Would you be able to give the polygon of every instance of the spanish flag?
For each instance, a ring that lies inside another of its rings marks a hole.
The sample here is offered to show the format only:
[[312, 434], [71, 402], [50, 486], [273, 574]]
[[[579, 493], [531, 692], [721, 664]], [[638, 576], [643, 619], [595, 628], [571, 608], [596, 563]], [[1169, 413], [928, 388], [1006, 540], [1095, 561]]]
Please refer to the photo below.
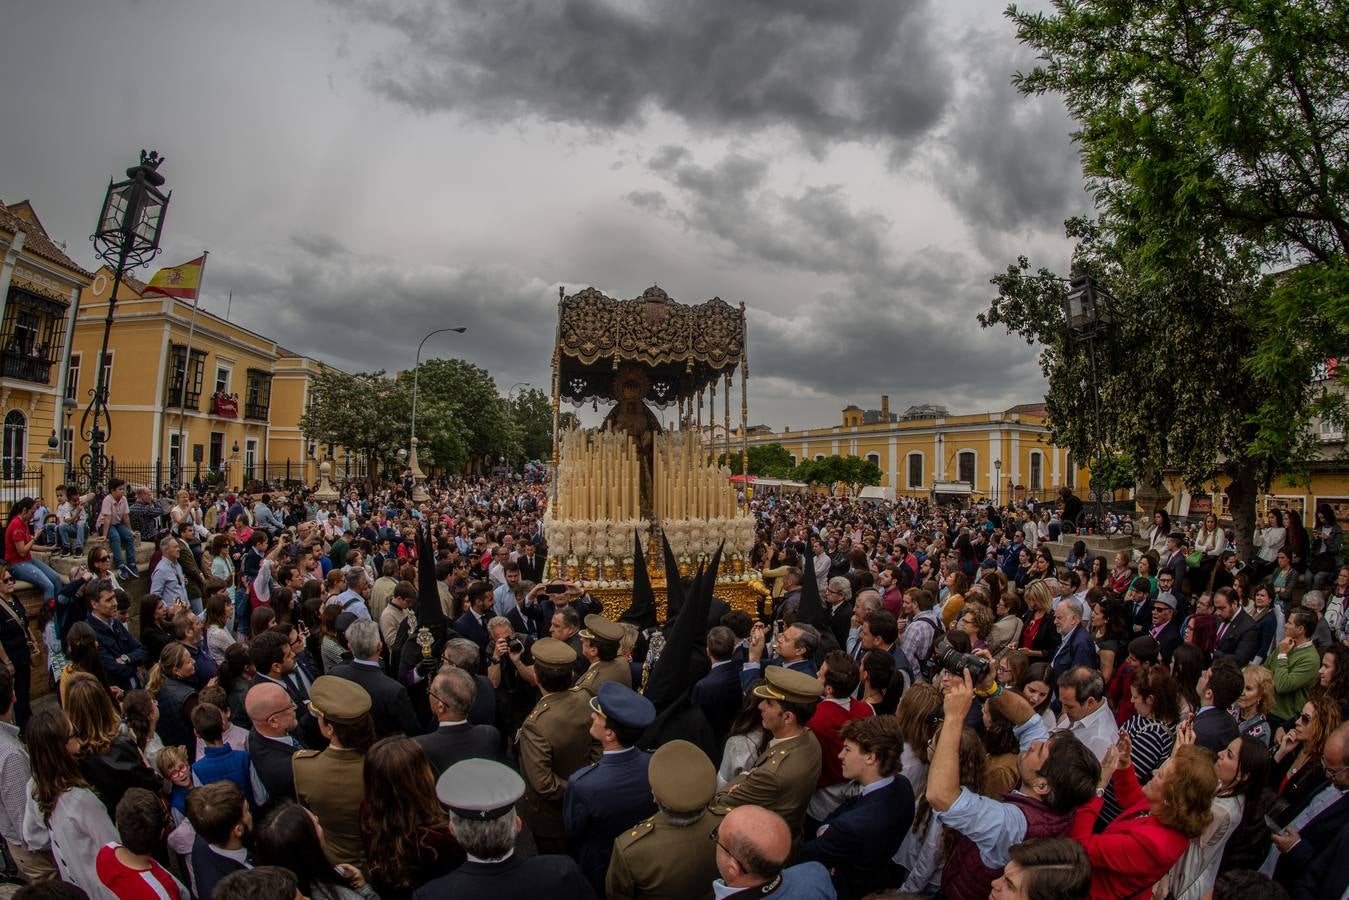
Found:
[[174, 267], [162, 268], [147, 282], [147, 293], [155, 293], [183, 299], [196, 299], [206, 258], [204, 253], [201, 257]]

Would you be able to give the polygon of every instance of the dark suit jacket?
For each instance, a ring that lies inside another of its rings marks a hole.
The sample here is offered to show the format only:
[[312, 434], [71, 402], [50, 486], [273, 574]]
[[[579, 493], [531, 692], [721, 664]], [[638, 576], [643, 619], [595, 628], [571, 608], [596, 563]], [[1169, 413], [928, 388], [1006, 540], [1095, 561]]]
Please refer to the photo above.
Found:
[[[755, 668], [741, 668], [740, 679], [742, 691], [747, 691], [752, 682], [763, 677], [763, 669], [772, 666], [782, 665], [780, 660], [774, 659]], [[802, 672], [812, 677], [816, 677], [818, 670], [812, 659], [803, 659], [790, 664], [787, 668]]]
[[833, 884], [840, 900], [853, 900], [888, 886], [889, 863], [912, 824], [915, 806], [913, 790], [907, 778], [897, 773], [892, 783], [868, 794], [845, 801], [826, 820], [827, 829], [824, 834], [805, 842], [796, 862], [816, 861], [833, 871]]
[[1276, 865], [1275, 880], [1282, 884], [1292, 884], [1312, 863], [1321, 852], [1331, 846], [1342, 831], [1349, 827], [1349, 794], [1344, 794], [1304, 826], [1299, 832], [1301, 839], [1289, 852], [1281, 855]]
[[335, 666], [331, 675], [352, 681], [362, 686], [371, 697], [371, 713], [377, 737], [382, 737], [397, 733], [415, 736], [420, 730], [408, 693], [402, 685], [382, 672], [379, 667], [352, 661]]
[[1225, 710], [1210, 708], [1197, 713], [1193, 721], [1196, 743], [1218, 753], [1240, 734], [1235, 719]]
[[730, 726], [743, 703], [743, 694], [740, 681], [741, 665], [733, 659], [711, 669], [709, 673], [692, 687], [691, 702], [702, 710], [712, 728], [719, 745], [725, 742]]
[[[1087, 666], [1095, 669], [1097, 662], [1097, 656], [1095, 646], [1088, 629], [1084, 625], [1076, 628], [1067, 636], [1068, 645], [1060, 647], [1051, 658], [1051, 667], [1057, 684], [1057, 678], [1076, 666]], [[1041, 627], [1053, 627], [1053, 622], [1046, 622]]]
[[546, 892], [547, 900], [595, 900], [595, 892], [583, 876], [576, 863], [569, 857], [558, 855], [522, 857], [518, 853], [501, 862], [466, 862], [451, 873], [429, 882], [413, 893], [413, 900], [439, 900], [446, 897], [489, 897], [493, 900], [539, 900], [541, 893]]
[[249, 757], [259, 779], [267, 791], [270, 803], [274, 804], [284, 799], [296, 800], [292, 756], [300, 747], [285, 744], [250, 731], [247, 746]]
[[1176, 647], [1180, 645], [1183, 635], [1180, 628], [1179, 616], [1177, 613], [1158, 635], [1157, 639], [1161, 649], [1160, 654], [1162, 661], [1169, 665]]
[[543, 581], [543, 574], [546, 557], [536, 552], [532, 562], [523, 553], [517, 559], [522, 580], [532, 581], [537, 584]]
[[1340, 900], [1349, 894], [1349, 828], [1342, 828], [1329, 846], [1320, 850], [1291, 891], [1292, 900]]
[[1177, 595], [1179, 595], [1179, 586], [1181, 585], [1187, 570], [1187, 565], [1184, 553], [1179, 550], [1168, 559], [1164, 557], [1161, 561], [1160, 570], [1169, 570], [1174, 574]]
[[854, 605], [852, 599], [839, 604], [831, 614], [826, 607], [826, 614], [829, 618], [829, 630], [833, 635], [840, 648], [846, 648]]
[[542, 619], [542, 612], [538, 605], [523, 607], [518, 604], [507, 613], [506, 617], [511, 623], [516, 633], [536, 638], [548, 636], [548, 623]]
[[[100, 657], [109, 681], [124, 690], [132, 689], [132, 679], [136, 676], [136, 668], [147, 663], [145, 651], [123, 624], [115, 620], [110, 624], [106, 624], [95, 615], [89, 615], [86, 621], [94, 631], [98, 645]], [[129, 664], [124, 664], [116, 661], [123, 655], [129, 656]]]
[[498, 730], [490, 725], [473, 725], [465, 723], [457, 725], [444, 725], [429, 733], [418, 736], [414, 739], [423, 749], [437, 778], [455, 763], [472, 758], [480, 758], [503, 762], [500, 752], [501, 739]]
[[478, 616], [471, 610], [465, 610], [462, 616], [455, 622], [453, 626], [460, 636], [472, 640], [477, 643], [481, 651], [485, 653], [489, 639], [489, 635]]
[[1250, 663], [1259, 652], [1260, 627], [1244, 610], [1238, 608], [1222, 639], [1215, 648], [1214, 658], [1231, 657], [1242, 667]]

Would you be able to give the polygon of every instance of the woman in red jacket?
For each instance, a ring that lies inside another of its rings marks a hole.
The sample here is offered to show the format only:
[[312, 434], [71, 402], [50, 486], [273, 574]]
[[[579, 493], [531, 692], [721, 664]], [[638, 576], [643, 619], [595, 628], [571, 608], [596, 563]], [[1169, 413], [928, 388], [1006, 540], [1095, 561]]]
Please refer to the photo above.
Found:
[[[1217, 776], [1212, 757], [1205, 749], [1191, 745], [1178, 746], [1174, 754], [1157, 770], [1146, 786], [1140, 787], [1132, 764], [1130, 738], [1126, 735], [1106, 754], [1096, 798], [1077, 810], [1068, 834], [1084, 846], [1092, 866], [1091, 898], [1137, 898], [1143, 900], [1150, 897], [1154, 885], [1165, 876], [1193, 840], [1201, 834], [1212, 819], [1211, 805], [1217, 790]], [[1102, 833], [1093, 834], [1093, 825], [1099, 813], [1106, 785], [1111, 783], [1124, 810]]]

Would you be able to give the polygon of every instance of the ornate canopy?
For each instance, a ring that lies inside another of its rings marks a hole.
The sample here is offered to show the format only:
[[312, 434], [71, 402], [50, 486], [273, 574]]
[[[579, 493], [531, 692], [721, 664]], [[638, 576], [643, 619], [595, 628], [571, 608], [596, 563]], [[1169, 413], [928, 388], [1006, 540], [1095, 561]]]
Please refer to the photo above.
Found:
[[637, 298], [620, 302], [591, 287], [561, 299], [557, 353], [560, 397], [577, 404], [589, 400], [616, 401], [619, 369], [643, 368], [647, 385], [643, 399], [652, 406], [665, 407], [697, 395], [698, 391], [735, 369], [743, 354], [745, 338], [744, 313], [716, 297], [696, 306], [677, 304], [660, 288], [654, 285]]

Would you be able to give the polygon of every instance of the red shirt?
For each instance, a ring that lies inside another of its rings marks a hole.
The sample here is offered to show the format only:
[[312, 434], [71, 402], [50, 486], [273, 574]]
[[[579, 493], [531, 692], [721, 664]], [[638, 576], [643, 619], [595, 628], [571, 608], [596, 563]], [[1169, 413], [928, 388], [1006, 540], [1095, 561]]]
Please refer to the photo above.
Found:
[[179, 900], [187, 896], [175, 878], [156, 861], [151, 860], [151, 867], [147, 870], [132, 869], [118, 861], [115, 852], [119, 844], [109, 843], [100, 849], [96, 858], [96, 872], [102, 884], [121, 900]]
[[5, 529], [5, 561], [10, 564], [32, 561], [31, 552], [20, 555], [17, 550], [18, 542], [30, 542], [34, 538], [23, 516], [15, 516]]
[[821, 772], [817, 787], [826, 787], [843, 782], [841, 763], [838, 756], [844, 744], [838, 732], [850, 721], [871, 716], [875, 713], [869, 703], [854, 699], [849, 700], [847, 708], [840, 704], [826, 699], [820, 701], [807, 726], [816, 736], [821, 748]]
[[1113, 773], [1112, 780], [1117, 800], [1125, 810], [1101, 834], [1093, 834], [1093, 827], [1104, 801], [1099, 796], [1077, 809], [1067, 835], [1082, 844], [1090, 860], [1092, 872], [1090, 900], [1148, 900], [1156, 883], [1168, 872], [1189, 846], [1191, 840], [1148, 813], [1148, 804], [1142, 793], [1133, 766]]

